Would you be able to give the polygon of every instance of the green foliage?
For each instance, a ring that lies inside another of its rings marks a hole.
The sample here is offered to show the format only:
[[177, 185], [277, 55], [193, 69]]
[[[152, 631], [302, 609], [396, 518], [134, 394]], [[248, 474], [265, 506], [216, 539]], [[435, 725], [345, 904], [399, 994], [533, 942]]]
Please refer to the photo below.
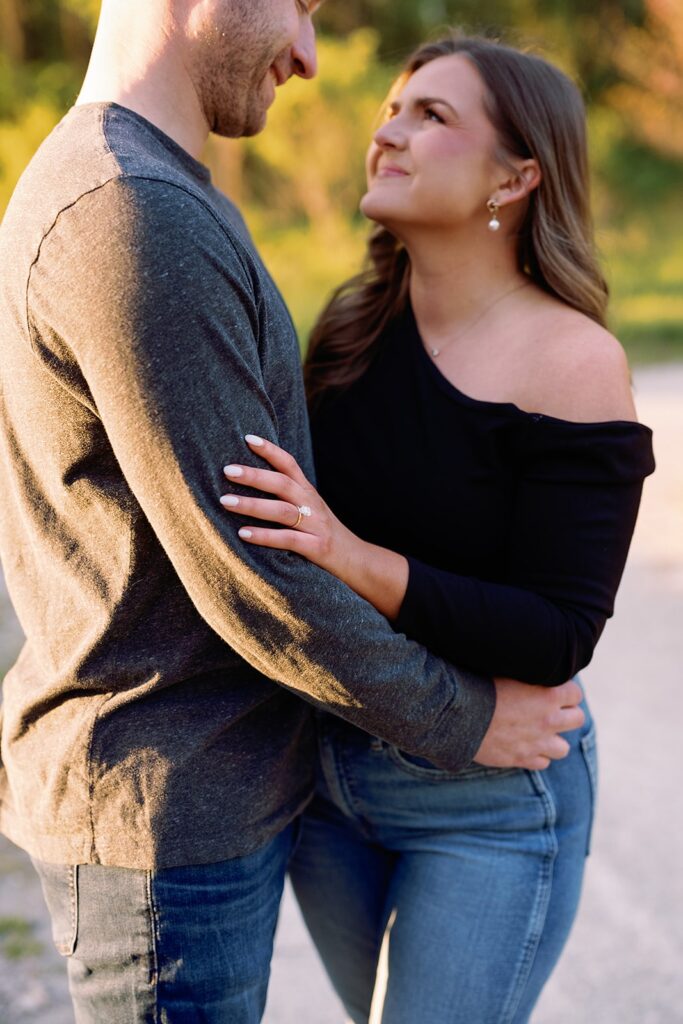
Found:
[[0, 121], [0, 210], [5, 208], [15, 184], [24, 168], [42, 140], [52, 129], [56, 122], [58, 116], [56, 108], [38, 101], [27, 105], [19, 121]]
[[[683, 353], [683, 242], [681, 133], [670, 127], [680, 124], [680, 10], [676, 4], [661, 5], [655, 0], [420, 0], [337, 0], [320, 8], [320, 76], [312, 82], [293, 81], [280, 91], [265, 134], [239, 144], [213, 140], [206, 153], [217, 183], [238, 201], [291, 307], [303, 338], [331, 290], [360, 266], [367, 229], [357, 210], [364, 186], [364, 155], [384, 94], [399, 63], [421, 40], [440, 34], [448, 24], [492, 34], [541, 51], [580, 80], [588, 98], [598, 241], [613, 289], [613, 325], [638, 358]], [[0, 0], [0, 215], [26, 162], [76, 96], [99, 11], [100, 0]]]
[[245, 166], [242, 206], [266, 261], [286, 296], [302, 336], [306, 336], [319, 309], [331, 290], [357, 270], [362, 257], [367, 227], [358, 212], [358, 202], [364, 191], [366, 151], [392, 76], [377, 60], [378, 35], [370, 30], [357, 30], [344, 39], [321, 38], [319, 46], [320, 76], [312, 82], [293, 80], [281, 92], [270, 114], [267, 132], [243, 143]]
[[596, 98], [616, 81], [615, 60], [620, 41], [620, 28], [643, 22], [645, 0], [423, 0], [419, 4], [413, 0], [347, 0], [343, 3], [329, 3], [322, 8], [319, 16], [321, 25], [334, 34], [344, 34], [359, 25], [369, 25], [378, 31], [380, 39], [380, 59], [391, 64], [401, 61], [422, 40], [440, 34], [450, 26], [471, 33], [497, 36], [513, 44], [530, 45], [551, 55], [580, 78], [589, 96]]
[[91, 35], [94, 35], [95, 28], [97, 23], [101, 6], [101, 0], [62, 0], [62, 7], [84, 23]]
[[614, 218], [599, 235], [613, 297], [611, 308], [611, 327], [626, 347], [633, 360], [651, 362], [683, 357], [683, 239], [678, 194], [668, 200], [638, 208], [628, 217]]
[[270, 115], [267, 132], [244, 142], [249, 174], [245, 177], [249, 187], [245, 197], [290, 224], [304, 218], [317, 225], [355, 214], [364, 179], [364, 159], [370, 139], [372, 125], [377, 121], [390, 78], [376, 60], [377, 36], [368, 30], [358, 30], [344, 40], [321, 39], [319, 45], [320, 75], [310, 83], [295, 78], [282, 90]]
[[369, 25], [377, 31], [380, 39], [379, 59], [392, 64], [402, 61], [419, 42], [453, 27], [472, 33], [491, 35], [515, 36], [538, 28], [537, 9], [542, 0], [423, 0], [419, 4], [412, 0], [346, 0], [343, 4], [329, 3], [322, 8], [319, 16], [321, 27], [334, 34], [343, 35], [359, 25]]

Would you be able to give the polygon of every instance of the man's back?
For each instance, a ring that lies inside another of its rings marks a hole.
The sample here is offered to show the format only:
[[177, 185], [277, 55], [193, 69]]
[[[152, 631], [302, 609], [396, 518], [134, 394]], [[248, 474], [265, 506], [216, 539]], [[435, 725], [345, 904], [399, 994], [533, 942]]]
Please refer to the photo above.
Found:
[[[43, 145], [18, 187], [0, 232], [2, 370], [2, 555], [10, 590], [28, 640], [18, 663], [5, 680], [3, 755], [12, 777], [2, 776], [2, 824], [7, 833], [41, 859], [145, 866], [213, 861], [252, 850], [286, 823], [308, 796], [312, 760], [309, 708], [248, 665], [202, 618], [187, 592], [200, 583], [192, 566], [182, 583], [153, 527], [155, 515], [183, 516], [185, 496], [179, 493], [177, 509], [144, 509], [120, 464], [137, 448], [138, 463], [171, 475], [180, 463], [208, 487], [207, 503], [220, 493], [220, 461], [204, 466], [189, 423], [166, 423], [169, 407], [146, 410], [159, 417], [158, 452], [138, 430], [137, 403], [154, 402], [153, 392], [132, 394], [131, 381], [156, 376], [151, 349], [135, 348], [139, 320], [167, 315], [168, 294], [154, 272], [154, 251], [160, 276], [173, 264], [184, 286], [175, 320], [185, 318], [184, 353], [162, 327], [155, 356], [175, 361], [178, 388], [206, 403], [215, 388], [230, 388], [231, 360], [253, 373], [253, 340], [230, 330], [241, 292], [255, 311], [260, 365], [283, 437], [310, 470], [310, 456], [295, 334], [280, 298], [250, 245], [238, 212], [211, 185], [207, 170], [150, 123], [117, 105], [90, 105], [74, 109]], [[195, 347], [197, 314], [216, 319], [211, 361]], [[113, 335], [131, 336], [130, 366], [115, 366]], [[73, 351], [75, 322], [83, 324], [81, 352]], [[220, 600], [235, 580], [212, 580]], [[214, 291], [216, 277], [226, 280], [222, 295]]]

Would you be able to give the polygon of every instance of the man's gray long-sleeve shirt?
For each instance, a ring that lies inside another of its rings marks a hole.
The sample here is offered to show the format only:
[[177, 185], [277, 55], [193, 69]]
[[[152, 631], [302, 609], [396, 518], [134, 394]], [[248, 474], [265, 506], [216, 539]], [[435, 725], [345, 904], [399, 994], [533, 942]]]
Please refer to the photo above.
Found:
[[314, 758], [313, 706], [324, 707], [410, 751], [455, 770], [471, 760], [490, 721], [495, 699], [491, 682], [459, 672], [393, 630], [376, 611], [329, 574], [290, 553], [250, 547], [236, 537], [240, 521], [225, 514], [219, 503], [226, 462], [255, 461], [243, 441], [247, 432], [269, 437], [294, 454], [308, 475], [313, 472], [296, 336], [281, 298], [254, 250], [237, 210], [212, 186], [208, 171], [148, 122], [116, 104], [75, 107], [42, 146], [17, 188], [0, 231], [1, 477], [0, 550], [12, 598], [28, 640], [4, 683], [0, 825], [7, 835], [40, 859], [146, 868], [209, 862], [247, 853], [269, 839], [298, 812], [310, 796]]

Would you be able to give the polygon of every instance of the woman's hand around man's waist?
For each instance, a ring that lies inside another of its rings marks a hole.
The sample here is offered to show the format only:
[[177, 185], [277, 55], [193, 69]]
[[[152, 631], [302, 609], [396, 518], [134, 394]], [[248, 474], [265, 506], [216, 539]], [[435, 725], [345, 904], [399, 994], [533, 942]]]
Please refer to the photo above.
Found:
[[[295, 552], [339, 578], [391, 620], [397, 617], [408, 583], [408, 562], [402, 555], [363, 541], [341, 523], [305, 476], [293, 457], [273, 443], [254, 435], [247, 435], [246, 440], [251, 450], [265, 460], [273, 468], [262, 469], [236, 464], [225, 467], [225, 475], [232, 482], [271, 495], [267, 498], [230, 494], [223, 495], [221, 502], [228, 511], [276, 525], [243, 527], [239, 531], [239, 537], [250, 544]], [[495, 679], [496, 705], [489, 728], [475, 757], [477, 763], [493, 767], [514, 767], [542, 771], [554, 760], [565, 758], [571, 748], [561, 734], [581, 727], [586, 717], [580, 706], [583, 696], [582, 688], [574, 681], [548, 688], [508, 679]]]

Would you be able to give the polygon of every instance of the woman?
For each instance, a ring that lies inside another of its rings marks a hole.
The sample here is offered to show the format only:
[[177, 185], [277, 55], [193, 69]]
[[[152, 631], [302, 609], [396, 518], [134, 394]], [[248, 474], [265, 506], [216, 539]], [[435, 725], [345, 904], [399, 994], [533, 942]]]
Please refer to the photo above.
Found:
[[[485, 40], [460, 38], [425, 46], [416, 53], [390, 96], [387, 118], [370, 146], [364, 214], [379, 225], [371, 240], [369, 270], [340, 289], [316, 325], [306, 369], [321, 498], [286, 453], [259, 437], [246, 439], [271, 469], [242, 469], [240, 483], [268, 493], [272, 498], [225, 496], [226, 507], [278, 527], [250, 525], [239, 531], [244, 541], [296, 551], [346, 581], [408, 635], [470, 670], [542, 685], [559, 685], [587, 664], [613, 605], [633, 529], [643, 480], [653, 469], [650, 431], [636, 422], [624, 352], [604, 326], [608, 291], [594, 258], [588, 201], [584, 112], [578, 92], [565, 76], [542, 60]], [[541, 771], [473, 766], [453, 776], [329, 716], [321, 717], [319, 792], [307, 813], [292, 875], [304, 915], [333, 982], [355, 1024], [519, 1024], [527, 1020], [568, 934], [576, 909], [590, 834], [595, 782], [594, 732], [589, 714], [583, 728], [567, 735], [567, 756]]]

